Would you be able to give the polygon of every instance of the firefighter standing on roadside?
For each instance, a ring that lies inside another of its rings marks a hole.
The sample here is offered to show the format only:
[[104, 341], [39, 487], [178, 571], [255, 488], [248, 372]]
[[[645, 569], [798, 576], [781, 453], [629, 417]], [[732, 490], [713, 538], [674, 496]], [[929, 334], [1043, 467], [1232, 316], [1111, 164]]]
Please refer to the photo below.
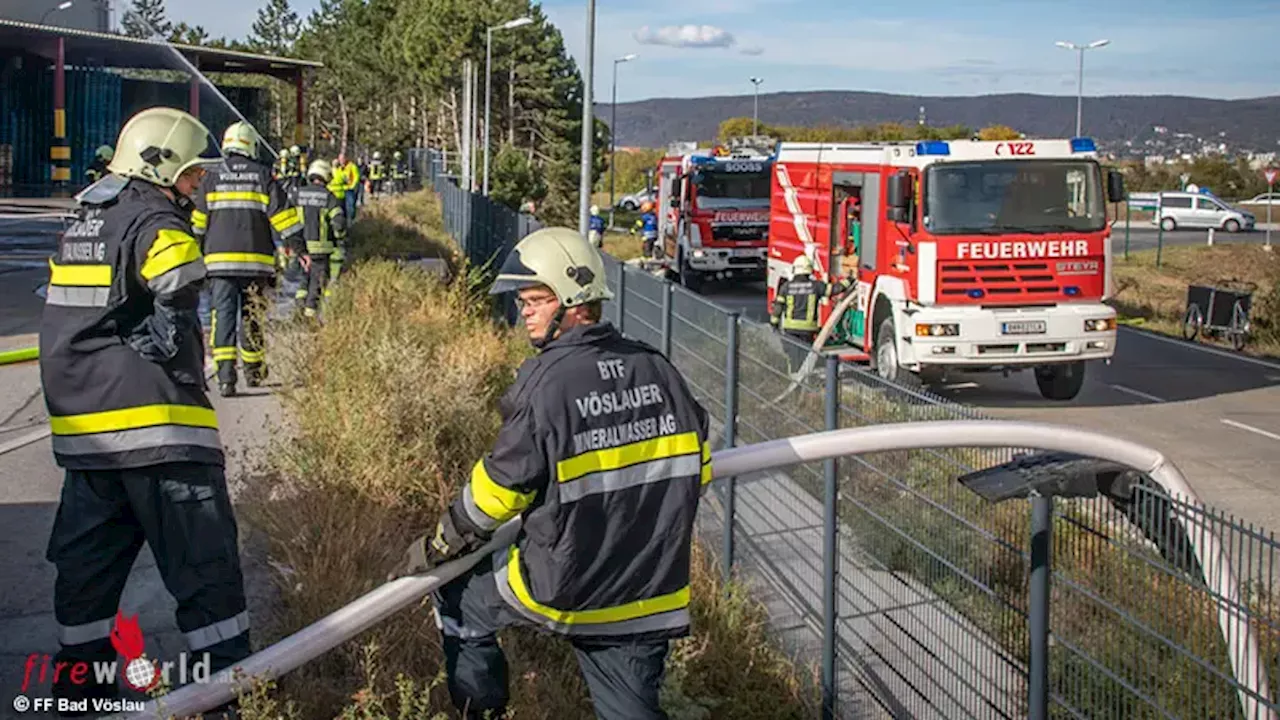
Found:
[[381, 157], [381, 152], [375, 152], [369, 166], [370, 196], [378, 196], [382, 194], [384, 181], [386, 176], [386, 167]]
[[260, 315], [265, 308], [265, 290], [274, 286], [277, 260], [273, 232], [283, 243], [302, 228], [296, 209], [290, 204], [284, 186], [273, 178], [270, 167], [259, 160], [261, 138], [247, 122], [236, 122], [226, 129], [221, 147], [228, 157], [218, 166], [210, 168], [195, 199], [196, 208], [192, 215], [193, 230], [202, 237], [205, 260], [211, 282], [213, 357], [216, 364], [220, 395], [226, 397], [236, 394], [237, 375], [236, 369], [237, 339], [248, 386], [257, 387], [266, 378], [264, 329]]
[[[345, 152], [339, 152], [337, 163], [334, 167], [334, 182], [341, 178], [342, 197], [346, 216], [349, 222], [354, 222], [356, 215], [356, 211], [358, 196], [358, 189], [360, 182], [360, 172], [355, 162], [349, 159]], [[338, 173], [340, 167], [342, 172]]]
[[590, 209], [589, 230], [589, 238], [592, 245], [597, 248], [602, 247], [603, 237], [606, 227], [605, 221], [601, 215], [598, 206], [592, 205]]
[[[220, 160], [206, 128], [194, 117], [173, 108], [152, 108], [136, 114], [124, 127], [108, 170], [128, 183], [92, 191], [83, 200], [78, 219], [62, 236], [53, 259], [40, 333], [39, 361], [55, 460], [66, 472], [46, 557], [58, 567], [54, 593], [61, 648], [56, 663], [114, 662], [118, 654], [109, 639], [127, 578], [144, 541], [150, 546], [166, 586], [177, 601], [176, 620], [196, 658], [207, 652], [214, 673], [250, 655], [249, 623], [238, 551], [238, 531], [224, 478], [224, 458], [216, 415], [207, 396], [203, 373], [204, 353], [198, 306], [207, 268], [181, 203], [197, 191], [204, 164]], [[117, 683], [77, 682], [68, 670], [53, 686], [56, 697], [115, 697]]]
[[643, 239], [643, 257], [656, 259], [655, 253], [658, 233], [656, 212], [655, 214], [653, 202], [645, 201], [641, 207], [641, 215], [631, 230], [631, 234], [635, 235], [637, 231], [641, 232]]
[[783, 343], [794, 372], [802, 364], [820, 328], [818, 305], [820, 300], [847, 292], [848, 288], [842, 283], [826, 283], [812, 279], [813, 263], [807, 255], [802, 254], [793, 261], [791, 279], [782, 281], [776, 291], [770, 314], [770, 323], [776, 329], [780, 327], [783, 333], [801, 342], [804, 347], [797, 347], [790, 343]]
[[331, 258], [342, 246], [346, 233], [346, 218], [341, 204], [326, 186], [331, 178], [332, 170], [330, 164], [321, 159], [312, 163], [307, 173], [309, 184], [300, 188], [297, 193], [297, 204], [302, 217], [303, 226], [302, 239], [294, 241], [294, 246], [307, 272], [306, 292], [304, 304], [305, 315], [312, 318], [316, 315], [321, 295], [327, 296], [331, 270]]
[[107, 172], [107, 166], [112, 161], [114, 154], [113, 148], [109, 145], [101, 145], [96, 149], [94, 159], [85, 171], [86, 181], [90, 184], [96, 182], [104, 176]]
[[515, 544], [494, 553], [435, 594], [437, 622], [442, 634], [451, 699], [467, 718], [500, 717], [509, 699], [505, 658], [494, 633], [510, 624], [532, 625], [567, 638], [572, 643], [598, 716], [607, 720], [665, 720], [659, 693], [670, 639], [689, 635], [690, 544], [701, 490], [711, 477], [708, 416], [673, 365], [654, 348], [626, 337], [601, 317], [601, 302], [610, 298], [602, 257], [575, 228], [548, 228], [528, 235], [509, 254], [490, 293], [516, 292], [530, 340], [540, 352], [524, 363], [502, 401], [503, 423], [492, 449], [473, 467], [469, 481], [441, 518], [433, 538], [423, 537], [410, 546], [402, 574], [418, 573], [481, 547], [502, 523], [523, 514], [523, 528]]
[[395, 151], [393, 155], [392, 175], [393, 185], [393, 193], [398, 194], [402, 193], [406, 191], [409, 177], [409, 170], [408, 165], [403, 159], [403, 154], [399, 151]]

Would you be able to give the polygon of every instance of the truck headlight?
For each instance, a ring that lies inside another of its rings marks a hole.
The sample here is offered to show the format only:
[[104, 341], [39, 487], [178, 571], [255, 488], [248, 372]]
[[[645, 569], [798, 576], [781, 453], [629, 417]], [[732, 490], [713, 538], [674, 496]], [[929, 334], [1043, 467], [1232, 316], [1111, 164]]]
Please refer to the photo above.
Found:
[[1088, 319], [1084, 321], [1084, 328], [1086, 332], [1099, 332], [1112, 331], [1116, 329], [1116, 323], [1115, 318], [1108, 318], [1104, 319]]
[[939, 323], [929, 324], [915, 324], [915, 335], [923, 337], [931, 336], [936, 337], [959, 336], [959, 325], [954, 323], [948, 324], [943, 324]]

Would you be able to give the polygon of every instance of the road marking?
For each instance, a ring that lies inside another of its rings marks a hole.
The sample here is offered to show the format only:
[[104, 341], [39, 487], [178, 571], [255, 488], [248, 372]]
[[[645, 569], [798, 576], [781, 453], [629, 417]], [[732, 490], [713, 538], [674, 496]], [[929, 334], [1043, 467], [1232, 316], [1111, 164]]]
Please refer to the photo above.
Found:
[[1276, 440], [1280, 440], [1280, 435], [1267, 431], [1242, 423], [1228, 419], [1223, 418], [1219, 420], [1224, 424], [1244, 430]]
[[1156, 396], [1118, 384], [1111, 384], [1110, 387], [1114, 390], [1156, 403], [1163, 403], [1165, 400]]
[[1195, 342], [1190, 342], [1164, 336], [1157, 333], [1141, 331], [1127, 326], [1121, 326], [1124, 330], [1149, 338], [1181, 347], [1195, 350], [1264, 367], [1280, 370], [1280, 364], [1244, 355], [1232, 353]]

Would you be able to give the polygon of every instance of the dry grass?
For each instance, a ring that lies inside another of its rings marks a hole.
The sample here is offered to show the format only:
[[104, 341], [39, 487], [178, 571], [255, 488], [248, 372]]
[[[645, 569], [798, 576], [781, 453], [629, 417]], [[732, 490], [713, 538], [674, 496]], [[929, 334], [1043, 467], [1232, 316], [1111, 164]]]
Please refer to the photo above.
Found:
[[[272, 353], [286, 389], [280, 394], [293, 432], [277, 439], [269, 467], [262, 469], [242, 498], [240, 511], [249, 530], [265, 537], [271, 564], [279, 569], [280, 608], [257, 642], [267, 644], [312, 622], [381, 584], [412, 538], [428, 530], [492, 440], [498, 427], [497, 401], [530, 349], [515, 333], [492, 324], [482, 291], [462, 279], [448, 284], [421, 270], [371, 258], [342, 276], [326, 309], [324, 324], [283, 327]], [[748, 720], [813, 717], [812, 682], [767, 641], [765, 611], [737, 585], [723, 586], [711, 561], [695, 550], [693, 581], [695, 635], [674, 645], [663, 697], [673, 718], [733, 717]], [[428, 606], [406, 611], [316, 661], [241, 699], [245, 720], [292, 718], [419, 718], [456, 717], [442, 682], [443, 656]], [[517, 628], [500, 634], [511, 664], [512, 717], [557, 719], [594, 718], [570, 645], [562, 640]], [[360, 222], [419, 229], [429, 243], [447, 245], [437, 218], [408, 219], [396, 211], [369, 208]], [[363, 254], [377, 240], [357, 226]], [[431, 201], [419, 198], [414, 206], [436, 212]]]
[[1255, 335], [1246, 352], [1272, 355], [1280, 353], [1280, 338], [1277, 309], [1280, 299], [1276, 289], [1280, 283], [1280, 255], [1253, 244], [1221, 244], [1213, 246], [1173, 246], [1162, 249], [1160, 268], [1155, 266], [1156, 250], [1147, 250], [1131, 253], [1128, 262], [1118, 257], [1113, 272], [1115, 292], [1112, 303], [1126, 322], [1137, 322], [1147, 329], [1180, 337], [1182, 321], [1186, 311], [1187, 286], [1191, 284], [1212, 284], [1221, 279], [1234, 279], [1257, 283], [1251, 314]]

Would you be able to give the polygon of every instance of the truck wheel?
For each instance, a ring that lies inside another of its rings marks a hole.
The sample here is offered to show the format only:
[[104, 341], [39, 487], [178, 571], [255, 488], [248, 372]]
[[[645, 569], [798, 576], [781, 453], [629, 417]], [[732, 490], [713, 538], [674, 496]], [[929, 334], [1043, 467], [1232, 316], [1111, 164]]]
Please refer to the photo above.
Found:
[[1070, 363], [1047, 366], [1039, 366], [1035, 368], [1035, 377], [1040, 393], [1045, 399], [1063, 401], [1074, 399], [1079, 393], [1083, 385], [1085, 374], [1085, 364], [1082, 360]]
[[891, 383], [908, 388], [917, 389], [922, 385], [918, 375], [902, 368], [900, 364], [896, 346], [896, 329], [892, 318], [886, 318], [880, 325], [876, 335], [871, 362], [878, 376]]
[[700, 273], [690, 268], [686, 261], [682, 252], [680, 256], [679, 267], [679, 275], [680, 285], [697, 294], [701, 291], [703, 284], [703, 277]]

